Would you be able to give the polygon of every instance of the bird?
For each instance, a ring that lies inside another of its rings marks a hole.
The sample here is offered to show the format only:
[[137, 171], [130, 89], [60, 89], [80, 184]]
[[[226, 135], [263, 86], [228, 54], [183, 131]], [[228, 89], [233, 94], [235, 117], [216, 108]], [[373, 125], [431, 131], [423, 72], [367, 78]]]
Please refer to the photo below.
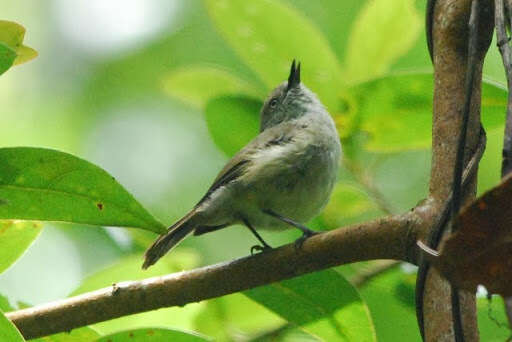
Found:
[[270, 94], [265, 101], [260, 112], [260, 133], [229, 160], [217, 176], [206, 193], [188, 213], [175, 223], [150, 246], [145, 253], [142, 268], [147, 269], [190, 234], [199, 235], [211, 232], [236, 224], [240, 224], [248, 228], [261, 244], [252, 246], [251, 254], [256, 251], [264, 252], [273, 248], [266, 243], [257, 230], [264, 229], [282, 229], [294, 227], [302, 231], [302, 235], [297, 241], [299, 246], [309, 237], [318, 233], [306, 227], [305, 223], [320, 213], [328, 201], [336, 181], [342, 153], [340, 141], [334, 121], [317, 96], [302, 83], [300, 75], [301, 65], [293, 60], [288, 79], [279, 84]]

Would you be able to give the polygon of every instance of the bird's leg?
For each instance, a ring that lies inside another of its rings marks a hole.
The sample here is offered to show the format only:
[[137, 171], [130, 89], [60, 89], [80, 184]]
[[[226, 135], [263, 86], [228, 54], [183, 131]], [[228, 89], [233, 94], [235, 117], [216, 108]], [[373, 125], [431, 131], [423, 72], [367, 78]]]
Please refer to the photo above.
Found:
[[251, 255], [253, 255], [255, 250], [256, 251], [265, 251], [270, 250], [273, 248], [271, 246], [266, 243], [260, 235], [252, 226], [247, 219], [243, 219], [243, 222], [245, 225], [255, 236], [261, 243], [263, 245], [255, 245], [251, 247]]
[[300, 248], [306, 239], [314, 235], [319, 234], [319, 232], [314, 231], [308, 228], [302, 224], [281, 215], [269, 209], [264, 209], [263, 212], [277, 219], [286, 223], [299, 229], [303, 232], [303, 235], [298, 239], [295, 242], [296, 247]]

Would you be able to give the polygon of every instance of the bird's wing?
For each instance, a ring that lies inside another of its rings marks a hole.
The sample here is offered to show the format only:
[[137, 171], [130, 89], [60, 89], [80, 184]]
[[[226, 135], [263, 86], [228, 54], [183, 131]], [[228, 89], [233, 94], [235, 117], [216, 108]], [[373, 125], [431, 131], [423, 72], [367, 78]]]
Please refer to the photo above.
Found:
[[224, 167], [219, 173], [213, 183], [205, 194], [198, 203], [197, 206], [207, 199], [215, 190], [239, 178], [245, 171], [254, 158], [255, 154], [265, 148], [276, 145], [281, 145], [289, 143], [293, 140], [293, 134], [297, 127], [297, 124], [293, 122], [285, 122], [267, 129], [266, 129], [257, 136], [235, 155]]

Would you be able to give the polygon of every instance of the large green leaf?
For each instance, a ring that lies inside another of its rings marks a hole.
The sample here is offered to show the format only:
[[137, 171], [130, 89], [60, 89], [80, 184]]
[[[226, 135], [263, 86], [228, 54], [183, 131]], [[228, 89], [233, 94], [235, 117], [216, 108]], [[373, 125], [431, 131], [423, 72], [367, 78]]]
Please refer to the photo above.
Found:
[[1, 310], [0, 312], [0, 341], [17, 342], [21, 342], [25, 341], [21, 334], [20, 333], [17, 329], [5, 316]]
[[100, 337], [101, 335], [93, 329], [89, 327], [80, 327], [82, 328], [75, 329], [69, 332], [65, 332], [48, 336], [43, 337], [30, 341], [35, 342], [80, 342], [93, 341]]
[[229, 72], [218, 67], [204, 66], [190, 66], [175, 70], [164, 78], [163, 83], [165, 92], [171, 96], [198, 108], [204, 106], [208, 100], [220, 95], [241, 94], [256, 97], [261, 95], [254, 86]]
[[[366, 146], [369, 150], [383, 152], [390, 152], [414, 149], [423, 149], [431, 147], [432, 107], [432, 91], [433, 79], [431, 74], [404, 74], [400, 75], [392, 75], [357, 85], [349, 89], [345, 97], [351, 99], [347, 104], [345, 113], [339, 115], [350, 118], [356, 122], [355, 126], [367, 133], [369, 139]], [[483, 83], [482, 92], [482, 118], [487, 129], [498, 126], [503, 119], [506, 101], [506, 92], [492, 84]]]
[[259, 133], [259, 111], [262, 105], [260, 101], [244, 97], [239, 97], [227, 96], [214, 99], [207, 103], [205, 112], [207, 125], [213, 140], [218, 147], [229, 156], [232, 156], [248, 143], [253, 138]]
[[316, 92], [328, 108], [334, 109], [336, 104], [336, 97], [341, 81], [340, 66], [324, 35], [302, 14], [278, 1], [262, 0], [243, 1], [231, 0], [220, 1], [214, 0], [205, 0], [211, 18], [219, 31], [244, 62], [253, 69], [270, 89], [276, 86], [287, 78], [292, 59], [296, 58], [302, 62], [302, 79], [306, 85]]
[[0, 273], [7, 269], [16, 259], [18, 259], [39, 234], [41, 230], [41, 225], [33, 222], [28, 222], [4, 220], [0, 220]]
[[191, 333], [161, 328], [144, 328], [140, 329], [124, 331], [101, 337], [95, 341], [98, 342], [143, 342], [147, 341], [156, 342], [165, 342], [169, 341], [178, 342], [194, 342], [209, 341], [210, 339], [200, 335]]
[[84, 160], [62, 152], [48, 149], [18, 147], [20, 148], [0, 148], [0, 198], [4, 199], [4, 203], [0, 207], [0, 218], [9, 219], [60, 221], [111, 226], [134, 227], [145, 229], [160, 233], [165, 231], [165, 226], [152, 217], [114, 178], [100, 168]]
[[415, 8], [413, 1], [407, 0], [373, 0], [366, 3], [355, 22], [350, 34], [345, 63], [346, 72], [345, 76], [347, 81], [351, 83], [358, 82], [379, 76], [389, 69], [393, 62], [411, 48], [419, 35], [422, 25], [422, 21]]
[[289, 321], [300, 326], [306, 331], [327, 341], [376, 341], [374, 328], [367, 308], [355, 288], [340, 274], [333, 270], [325, 270], [300, 277], [249, 290], [244, 292], [248, 297], [260, 303]]

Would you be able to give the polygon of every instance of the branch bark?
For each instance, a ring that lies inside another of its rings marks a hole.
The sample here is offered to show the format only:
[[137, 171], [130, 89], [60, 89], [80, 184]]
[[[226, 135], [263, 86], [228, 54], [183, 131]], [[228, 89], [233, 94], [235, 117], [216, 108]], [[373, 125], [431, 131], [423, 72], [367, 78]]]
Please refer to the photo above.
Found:
[[[434, 90], [433, 135], [433, 153], [430, 192], [435, 203], [441, 207], [450, 195], [452, 175], [455, 165], [458, 135], [453, 133], [460, 131], [465, 92], [464, 81], [467, 67], [468, 25], [470, 12], [471, 0], [437, 0], [433, 10], [431, 38], [433, 54], [435, 86]], [[450, 284], [440, 276], [436, 270], [432, 268], [427, 273], [423, 300], [424, 332], [426, 341], [454, 341]], [[466, 163], [477, 147], [480, 133], [480, 91], [483, 60], [492, 38], [493, 22], [493, 7], [491, 1], [481, 1], [478, 54], [472, 95], [464, 161]], [[478, 341], [475, 299], [474, 294], [459, 290], [459, 298], [465, 341]], [[476, 178], [465, 191], [463, 200], [466, 204], [474, 198], [476, 186]]]
[[317, 235], [306, 240], [301, 248], [297, 249], [293, 243], [268, 252], [228, 262], [184, 272], [137, 281], [119, 283], [106, 288], [67, 299], [9, 313], [6, 316], [16, 325], [24, 337], [29, 339], [69, 330], [79, 327], [135, 313], [173, 306], [182, 306], [186, 304], [237, 292], [350, 262], [378, 259], [392, 259], [413, 262], [415, 257], [409, 253], [415, 250], [416, 237], [415, 233], [421, 225], [431, 221], [433, 213], [428, 203], [414, 210], [402, 215], [392, 216], [361, 224], [338, 229]]

